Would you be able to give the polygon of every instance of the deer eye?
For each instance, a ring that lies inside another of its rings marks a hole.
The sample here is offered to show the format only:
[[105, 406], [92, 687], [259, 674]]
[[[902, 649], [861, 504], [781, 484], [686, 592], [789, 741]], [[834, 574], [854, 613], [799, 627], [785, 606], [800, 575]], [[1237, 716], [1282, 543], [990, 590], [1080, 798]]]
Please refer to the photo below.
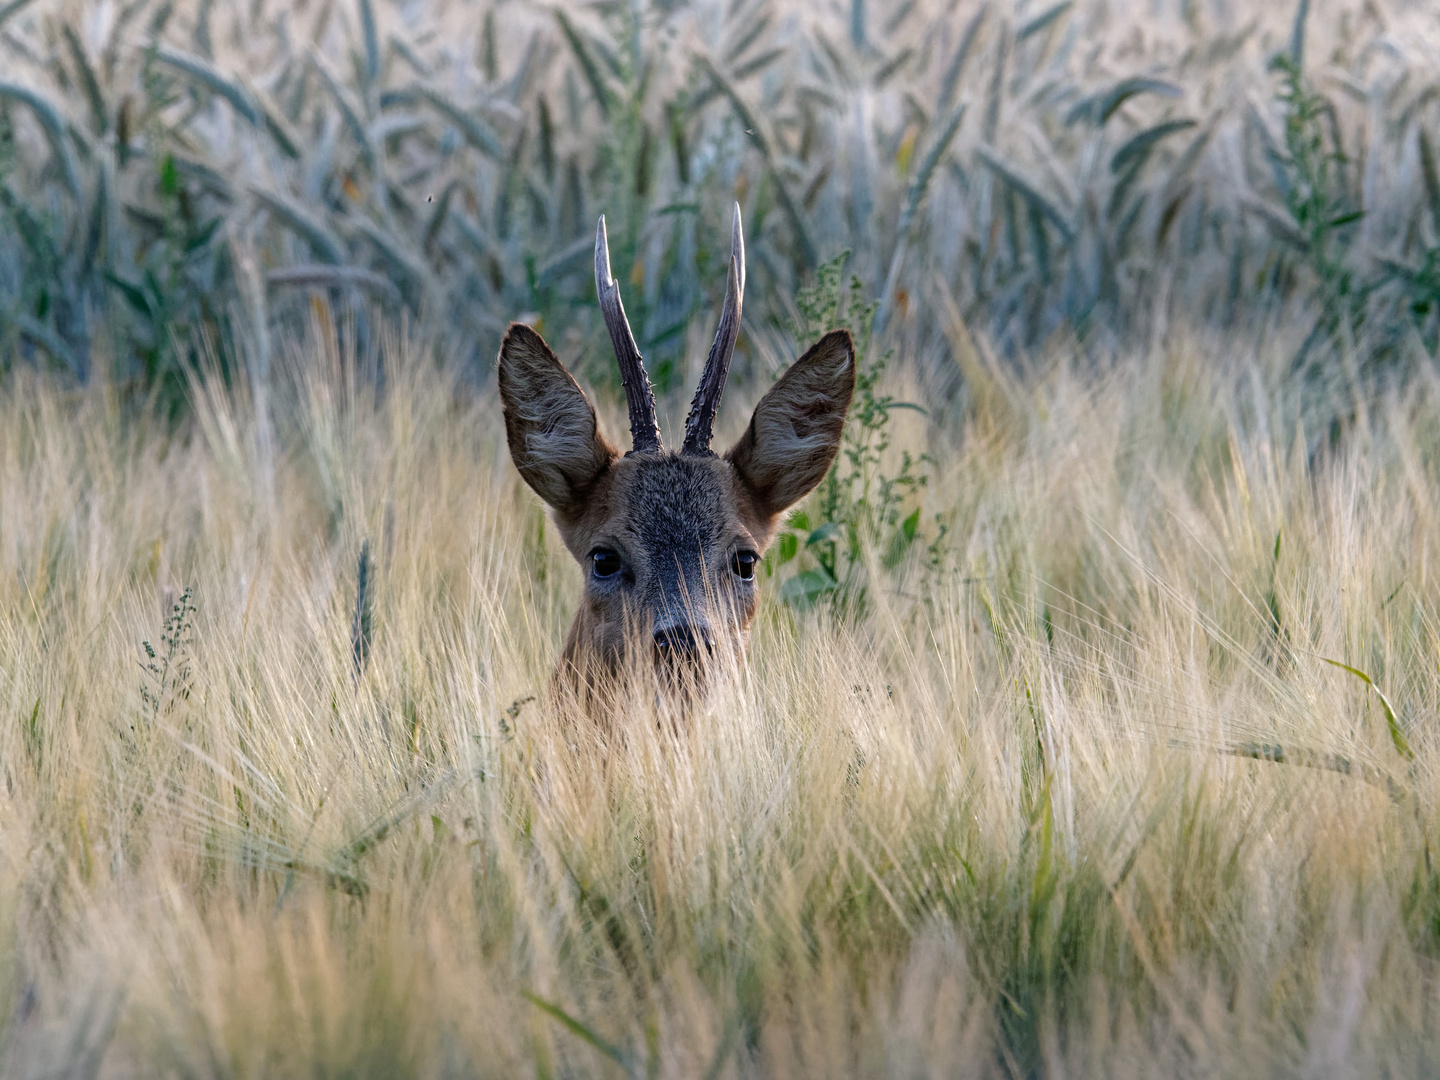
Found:
[[594, 576], [598, 578], [609, 578], [621, 571], [622, 565], [621, 557], [616, 553], [608, 550], [597, 550], [591, 554], [592, 565]]
[[731, 569], [734, 574], [743, 580], [749, 580], [753, 579], [758, 556], [753, 551], [740, 551], [733, 554], [731, 558]]

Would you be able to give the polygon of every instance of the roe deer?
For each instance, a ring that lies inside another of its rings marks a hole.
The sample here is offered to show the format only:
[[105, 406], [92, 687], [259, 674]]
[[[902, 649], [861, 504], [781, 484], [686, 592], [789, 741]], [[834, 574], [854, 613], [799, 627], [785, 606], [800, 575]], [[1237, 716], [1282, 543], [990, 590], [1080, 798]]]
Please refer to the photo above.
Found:
[[718, 647], [742, 652], [756, 604], [756, 568], [784, 512], [821, 482], [835, 458], [855, 382], [853, 347], [849, 332], [837, 329], [825, 335], [787, 370], [756, 406], [745, 434], [721, 457], [710, 450], [711, 432], [739, 331], [745, 272], [739, 205], [735, 205], [727, 289], [716, 335], [686, 421], [683, 446], [677, 454], [662, 446], [651, 387], [611, 274], [604, 216], [598, 223], [595, 253], [596, 288], [626, 394], [633, 449], [622, 455], [598, 430], [595, 411], [573, 377], [534, 330], [520, 323], [510, 325], [499, 355], [498, 380], [511, 456], [522, 478], [552, 509], [562, 540], [585, 572], [584, 594], [564, 649], [560, 671], [589, 681], [598, 672], [616, 673], [629, 646], [650, 652], [633, 657], [667, 670], [695, 670]]

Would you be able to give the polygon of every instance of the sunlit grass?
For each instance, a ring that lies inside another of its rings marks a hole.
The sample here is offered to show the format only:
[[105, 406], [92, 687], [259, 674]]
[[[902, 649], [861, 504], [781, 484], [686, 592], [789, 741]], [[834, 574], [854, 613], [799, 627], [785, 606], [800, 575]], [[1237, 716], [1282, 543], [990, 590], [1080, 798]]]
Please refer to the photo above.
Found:
[[[1081, 366], [1061, 343], [1018, 378], [978, 360], [950, 425], [897, 412], [897, 441], [939, 462], [924, 505], [951, 525], [938, 568], [917, 547], [893, 575], [876, 568], [863, 608], [791, 610], [769, 578], [745, 676], [675, 730], [641, 715], [607, 733], [556, 709], [548, 676], [578, 594], [579, 574], [507, 460], [493, 397], [467, 389], [412, 340], [388, 345], [383, 390], [346, 351], [318, 337], [283, 351], [268, 434], [247, 397], [213, 380], [193, 387], [195, 420], [177, 430], [124, 415], [103, 382], [81, 391], [17, 373], [0, 395], [0, 900], [5, 1075], [961, 1075], [1406, 1074], [1434, 1060], [1440, 875], [1432, 868], [1437, 811], [1436, 484], [1440, 434], [1432, 379], [1328, 408], [1351, 418], [1335, 433], [1305, 431], [1287, 353], [1176, 333], [1149, 352]], [[352, 639], [359, 553], [369, 539], [371, 650], [357, 679]], [[938, 393], [902, 356], [890, 377], [919, 396]]]

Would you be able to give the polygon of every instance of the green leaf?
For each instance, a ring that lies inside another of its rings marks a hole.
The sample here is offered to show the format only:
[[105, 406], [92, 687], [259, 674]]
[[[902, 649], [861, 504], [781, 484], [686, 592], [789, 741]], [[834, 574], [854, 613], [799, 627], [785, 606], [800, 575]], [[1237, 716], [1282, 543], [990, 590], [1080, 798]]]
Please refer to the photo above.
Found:
[[1418, 147], [1420, 156], [1422, 175], [1427, 196], [1433, 229], [1440, 234], [1440, 168], [1437, 168], [1436, 156], [1432, 145], [1422, 124], [1418, 129]]
[[1039, 183], [1003, 159], [994, 151], [983, 145], [976, 148], [976, 155], [1005, 183], [1018, 194], [1040, 215], [1052, 223], [1067, 243], [1073, 240], [1074, 230], [1069, 220], [1068, 212], [1043, 192]]
[[60, 165], [68, 187], [78, 202], [81, 198], [82, 190], [77, 166], [71, 145], [72, 141], [68, 133], [72, 130], [63, 114], [38, 93], [23, 85], [0, 81], [0, 98], [13, 100], [25, 105], [30, 109], [43, 128]]
[[1110, 169], [1113, 174], [1118, 174], [1131, 164], [1143, 164], [1155, 146], [1161, 141], [1171, 135], [1196, 126], [1198, 122], [1189, 118], [1167, 121], [1142, 131], [1129, 139], [1117, 149], [1110, 162]]
[[902, 238], [907, 234], [937, 168], [950, 146], [967, 110], [966, 103], [961, 103], [949, 116], [940, 127], [938, 136], [929, 148], [909, 187], [905, 206], [902, 212], [897, 232]]
[[902, 523], [901, 530], [908, 541], [913, 541], [917, 533], [921, 514], [921, 510], [917, 507]]
[[889, 402], [884, 405], [885, 410], [909, 410], [928, 416], [928, 411], [920, 405], [909, 402]]
[[565, 1028], [617, 1064], [629, 1075], [634, 1076], [635, 1072], [628, 1055], [623, 1051], [594, 1032], [559, 1006], [528, 992], [521, 992], [524, 998], [562, 1024]]
[[1123, 80], [1110, 90], [1099, 102], [1098, 117], [1100, 123], [1107, 122], [1129, 98], [1142, 93], [1149, 93], [1171, 98], [1178, 98], [1183, 95], [1179, 86], [1156, 79], [1144, 77], [1135, 77]]
[[93, 125], [97, 134], [104, 135], [108, 126], [105, 104], [93, 66], [78, 35], [70, 23], [66, 23], [62, 28], [62, 33], [78, 75], [81, 87], [91, 108]]
[[1290, 57], [1297, 72], [1302, 69], [1305, 27], [1309, 10], [1309, 0], [1300, 0], [1293, 25], [1290, 46]]
[[781, 534], [778, 540], [777, 563], [782, 565], [794, 558], [798, 550], [798, 539], [795, 533], [787, 532]]
[[119, 290], [125, 299], [136, 312], [148, 318], [151, 314], [150, 305], [142, 289], [122, 279], [110, 272], [106, 271], [104, 277], [110, 284]]
[[159, 188], [164, 195], [174, 196], [178, 193], [179, 187], [178, 175], [173, 155], [167, 154], [162, 160], [159, 172]]
[[1388, 698], [1366, 673], [1342, 662], [1321, 656], [1320, 660], [1353, 674], [1360, 679], [1376, 693], [1381, 703], [1387, 722], [1392, 742], [1399, 753], [1408, 761], [1414, 761], [1415, 754], [1400, 728], [1396, 714]]
[[823, 569], [806, 570], [786, 581], [781, 590], [781, 601], [790, 606], [803, 609], [810, 607], [819, 599], [837, 588], [837, 582]]
[[901, 522], [899, 527], [890, 539], [881, 563], [888, 569], [894, 569], [902, 560], [917, 536], [921, 512], [918, 508]]
[[822, 525], [811, 532], [806, 541], [806, 547], [815, 545], [832, 539], [841, 528], [841, 523], [832, 521]]
[[238, 82], [225, 76], [205, 59], [165, 45], [158, 45], [153, 54], [156, 60], [187, 75], [227, 101], [244, 119], [257, 128], [263, 126], [263, 114], [248, 89]]
[[360, 12], [365, 50], [365, 71], [367, 87], [374, 82], [379, 73], [380, 61], [377, 29], [373, 10], [369, 0], [360, 0]]
[[0, 23], [4, 22], [19, 12], [33, 2], [33, 0], [11, 0], [11, 2], [0, 6]]
[[1062, 0], [1017, 29], [1016, 41], [1023, 41], [1049, 26], [1072, 7], [1072, 0]]
[[801, 531], [809, 531], [811, 527], [808, 515], [804, 511], [796, 510], [791, 514], [786, 523], [787, 527]]
[[556, 9], [556, 17], [564, 36], [571, 49], [594, 96], [602, 118], [608, 120], [611, 108], [611, 91], [586, 42], [562, 10]]
[[418, 83], [404, 91], [408, 97], [426, 102], [446, 117], [472, 147], [497, 161], [504, 161], [508, 155], [499, 138], [487, 123], [480, 118], [473, 109], [468, 109], [435, 88], [425, 84]]
[[214, 236], [222, 222], [223, 218], [217, 217], [204, 225], [200, 229], [187, 239], [184, 245], [184, 250], [187, 255], [194, 253], [207, 245]]
[[345, 251], [340, 241], [333, 236], [325, 222], [311, 214], [308, 209], [286, 196], [258, 187], [251, 187], [252, 195], [283, 224], [310, 244], [317, 257], [328, 263], [337, 264], [345, 262]]
[[1085, 98], [1071, 108], [1066, 117], [1066, 124], [1072, 124], [1083, 119], [1102, 127], [1128, 99], [1144, 92], [1171, 98], [1178, 98], [1183, 95], [1179, 86], [1161, 80], [1144, 77], [1131, 77], [1120, 81], [1113, 86]]

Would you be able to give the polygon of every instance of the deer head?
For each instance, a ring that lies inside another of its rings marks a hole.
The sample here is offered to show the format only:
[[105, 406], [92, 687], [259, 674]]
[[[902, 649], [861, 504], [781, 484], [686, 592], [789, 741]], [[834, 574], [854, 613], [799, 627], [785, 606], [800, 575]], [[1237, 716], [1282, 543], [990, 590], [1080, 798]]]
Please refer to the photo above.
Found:
[[614, 671], [629, 648], [639, 647], [661, 667], [700, 665], [716, 648], [742, 649], [757, 604], [757, 568], [784, 511], [818, 485], [835, 458], [855, 381], [852, 341], [846, 330], [830, 331], [791, 366], [756, 406], [745, 434], [721, 457], [710, 450], [711, 434], [740, 327], [745, 270], [739, 206], [735, 206], [728, 283], [718, 328], [686, 421], [683, 445], [678, 454], [663, 447], [651, 387], [610, 270], [604, 217], [598, 223], [595, 256], [596, 287], [627, 397], [632, 449], [622, 455], [599, 431], [593, 405], [537, 332], [518, 322], [508, 329], [499, 355], [498, 380], [510, 452], [521, 477], [552, 508], [561, 537], [585, 574], [584, 595], [567, 642], [561, 669]]

